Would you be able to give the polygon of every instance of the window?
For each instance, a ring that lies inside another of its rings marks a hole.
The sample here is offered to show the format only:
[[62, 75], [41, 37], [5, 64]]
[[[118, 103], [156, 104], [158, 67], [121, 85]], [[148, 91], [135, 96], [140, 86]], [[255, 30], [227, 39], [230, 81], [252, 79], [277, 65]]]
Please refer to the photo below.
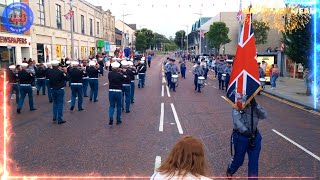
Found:
[[81, 15], [81, 33], [84, 34], [85, 34], [84, 25], [84, 17], [85, 16]]
[[90, 17], [89, 21], [90, 25], [90, 36], [93, 36], [93, 30], [92, 23], [92, 19]]
[[99, 35], [99, 30], [100, 24], [101, 23], [97, 22], [97, 35]]
[[39, 15], [38, 20], [39, 18], [39, 24], [44, 26], [45, 24], [45, 20], [44, 5], [44, 0], [39, 0], [38, 3], [38, 8], [39, 6], [38, 12], [39, 10]]
[[57, 4], [56, 5], [56, 17], [57, 27], [58, 29], [62, 29], [62, 25], [61, 12], [61, 6]]

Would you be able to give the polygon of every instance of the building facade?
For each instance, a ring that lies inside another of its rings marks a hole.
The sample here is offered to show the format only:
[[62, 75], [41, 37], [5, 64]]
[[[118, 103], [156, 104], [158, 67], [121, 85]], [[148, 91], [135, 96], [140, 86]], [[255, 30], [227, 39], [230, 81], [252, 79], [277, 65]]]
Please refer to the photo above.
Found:
[[130, 26], [122, 21], [121, 20], [117, 20], [115, 23], [115, 27], [121, 31], [124, 32], [124, 37], [122, 41], [122, 47], [120, 48], [129, 48], [127, 47], [131, 48], [135, 43], [135, 33], [136, 29], [133, 29], [133, 25], [130, 25]]

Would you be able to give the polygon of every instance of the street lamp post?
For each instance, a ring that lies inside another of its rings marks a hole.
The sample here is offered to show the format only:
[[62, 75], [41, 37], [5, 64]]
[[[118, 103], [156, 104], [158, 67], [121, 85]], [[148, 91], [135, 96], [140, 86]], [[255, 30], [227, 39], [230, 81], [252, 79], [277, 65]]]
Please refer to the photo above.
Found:
[[200, 13], [193, 13], [199, 15], [200, 16], [199, 19], [200, 23], [199, 26], [200, 24], [199, 31], [200, 31], [199, 36], [200, 36], [199, 41], [199, 53], [201, 56], [201, 48], [202, 50], [201, 45], [201, 37], [202, 39], [201, 34], [201, 18], [202, 14], [200, 9]]
[[186, 31], [187, 37], [187, 54], [189, 52], [188, 45], [188, 27], [190, 26], [186, 25], [185, 25], [183, 26], [187, 27], [187, 33]]
[[[73, 14], [72, 12], [72, 17], [70, 19], [70, 23], [71, 39], [71, 60], [73, 61], [75, 60], [74, 47], [74, 37], [73, 30], [74, 16], [74, 12]], [[73, 12], [72, 9], [72, 0], [70, 0], [70, 10]]]
[[[133, 15], [131, 14], [124, 14], [124, 8], [123, 10], [122, 18], [123, 22], [122, 20], [123, 26], [123, 30], [122, 28], [123, 32], [122, 30], [123, 34], [122, 32], [123, 45], [122, 48], [124, 53], [125, 43], [125, 36], [124, 25], [125, 21], [124, 23], [124, 17], [126, 16]], [[126, 5], [125, 3], [124, 6]]]

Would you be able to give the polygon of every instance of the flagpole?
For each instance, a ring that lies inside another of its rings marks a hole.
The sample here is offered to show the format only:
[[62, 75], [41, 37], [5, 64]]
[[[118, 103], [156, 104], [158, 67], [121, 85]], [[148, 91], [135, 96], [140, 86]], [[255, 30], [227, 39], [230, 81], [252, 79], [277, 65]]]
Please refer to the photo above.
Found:
[[74, 14], [72, 10], [72, 0], [68, 1], [70, 2], [70, 9], [72, 13], [72, 16], [70, 18], [70, 23], [71, 39], [71, 59], [72, 61], [75, 60], [74, 57], [75, 59], [74, 54], [74, 39], [73, 28], [74, 18]]
[[[241, 29], [242, 17], [242, 13], [241, 12], [239, 20], [239, 24], [238, 39], [238, 43], [240, 41]], [[239, 13], [241, 11], [242, 12], [242, 0], [240, 0], [239, 9]]]

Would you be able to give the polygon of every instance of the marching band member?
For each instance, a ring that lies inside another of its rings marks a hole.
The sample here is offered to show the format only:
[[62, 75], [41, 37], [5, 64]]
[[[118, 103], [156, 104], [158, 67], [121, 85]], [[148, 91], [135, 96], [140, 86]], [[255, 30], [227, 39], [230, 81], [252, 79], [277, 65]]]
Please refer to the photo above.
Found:
[[200, 86], [202, 85], [198, 84], [198, 77], [202, 76], [204, 73], [202, 67], [200, 66], [200, 62], [197, 62], [195, 66], [193, 68], [194, 79], [195, 91], [199, 90], [198, 91], [199, 93], [201, 92], [200, 88], [201, 88]]
[[83, 71], [78, 68], [79, 64], [77, 61], [72, 61], [71, 64], [73, 68], [69, 71], [69, 76], [71, 83], [71, 105], [70, 110], [73, 111], [75, 105], [76, 97], [77, 95], [78, 99], [78, 111], [80, 111], [85, 110], [82, 108], [83, 98], [83, 79], [84, 71]]
[[187, 71], [186, 64], [186, 59], [183, 59], [183, 60], [180, 65], [180, 69], [182, 77], [183, 78], [185, 79], [186, 77], [186, 69]]
[[9, 72], [7, 74], [8, 78], [8, 94], [7, 101], [9, 105], [10, 103], [11, 97], [13, 93], [13, 91], [15, 91], [16, 97], [16, 103], [18, 104], [20, 97], [20, 90], [18, 82], [18, 78], [17, 73], [18, 71], [15, 65], [10, 65], [9, 68]]
[[45, 95], [46, 81], [46, 77], [44, 64], [42, 62], [37, 69], [36, 67], [35, 77], [36, 75], [36, 83], [37, 91], [37, 95], [39, 95], [39, 92], [42, 87], [42, 95]]
[[121, 124], [121, 102], [122, 90], [122, 86], [124, 79], [123, 75], [119, 72], [118, 68], [120, 67], [120, 63], [116, 62], [112, 62], [114, 63], [111, 63], [112, 68], [112, 72], [111, 70], [108, 75], [109, 83], [109, 125], [112, 125], [113, 123], [113, 119], [115, 106], [117, 107], [117, 111], [116, 115], [117, 121], [117, 125]]
[[21, 110], [24, 103], [24, 100], [27, 94], [28, 94], [29, 99], [29, 103], [30, 111], [32, 111], [36, 110], [34, 107], [33, 95], [32, 88], [31, 84], [32, 84], [34, 78], [32, 72], [28, 70], [28, 71], [26, 70], [28, 66], [28, 64], [26, 63], [22, 63], [21, 66], [22, 70], [18, 72], [18, 77], [20, 81], [20, 92], [21, 96], [18, 103], [17, 112], [19, 115], [21, 112]]
[[232, 69], [232, 62], [234, 61], [230, 60], [227, 60], [227, 65], [224, 70], [224, 74], [226, 74], [225, 86], [226, 88], [225, 90], [227, 91], [230, 79], [230, 77]]
[[48, 74], [48, 71], [52, 68], [52, 64], [51, 63], [47, 63], [45, 64], [46, 66], [45, 72], [46, 78], [46, 84], [48, 95], [49, 103], [52, 103], [53, 101], [52, 97], [52, 93], [50, 85], [50, 81], [47, 72]]
[[97, 102], [98, 90], [98, 76], [100, 72], [98, 69], [100, 67], [96, 66], [96, 62], [92, 61], [90, 61], [89, 64], [89, 66], [86, 71], [88, 75], [89, 79], [90, 93], [90, 101], [94, 100], [94, 102]]
[[131, 102], [133, 105], [134, 101], [135, 87], [135, 76], [138, 75], [138, 74], [135, 67], [134, 66], [132, 60], [130, 61], [128, 61], [128, 65], [132, 73], [131, 76]]
[[100, 73], [103, 77], [104, 75], [104, 68], [105, 64], [104, 66], [105, 63], [103, 59], [104, 58], [99, 58], [99, 61], [98, 61]]
[[[87, 96], [87, 92], [89, 81], [89, 79], [86, 73], [84, 74], [83, 79], [83, 93], [84, 97], [89, 97]], [[85, 73], [86, 71], [87, 67], [89, 66], [87, 66], [87, 62], [85, 59], [82, 64], [82, 68]]]
[[171, 72], [172, 60], [174, 60], [169, 58], [168, 60], [169, 60], [165, 65], [165, 69], [164, 67], [165, 71], [165, 74], [167, 79], [168, 87], [172, 86], [171, 85], [171, 76], [172, 76]]
[[122, 92], [123, 90], [122, 99], [122, 110], [124, 110], [124, 102], [125, 100], [126, 108], [126, 113], [130, 113], [131, 95], [131, 78], [133, 73], [128, 69], [128, 64], [126, 60], [122, 60], [121, 63], [122, 68], [122, 72], [124, 76], [124, 80], [122, 86]]
[[53, 102], [53, 122], [59, 121], [58, 122], [58, 124], [62, 124], [66, 122], [63, 118], [64, 94], [65, 96], [64, 87], [64, 83], [67, 78], [66, 71], [66, 67], [62, 72], [59, 68], [59, 61], [51, 61], [53, 67], [52, 69], [48, 69], [47, 73], [47, 77], [49, 80], [50, 85], [51, 89], [52, 96]]
[[139, 81], [138, 88], [144, 88], [145, 84], [145, 76], [146, 70], [145, 61], [143, 60], [141, 60], [139, 64], [137, 69], [139, 78]]
[[225, 70], [226, 66], [224, 62], [224, 59], [221, 59], [217, 67], [218, 74], [219, 88], [220, 89], [224, 90], [224, 81], [222, 79], [222, 75], [224, 72], [224, 68]]
[[172, 75], [175, 75], [179, 73], [178, 67], [177, 67], [175, 63], [175, 59], [172, 59], [171, 62], [172, 62], [169, 70], [170, 72], [170, 91], [172, 88], [173, 92], [176, 92], [175, 87], [176, 89], [176, 87], [175, 83], [171, 81]]

